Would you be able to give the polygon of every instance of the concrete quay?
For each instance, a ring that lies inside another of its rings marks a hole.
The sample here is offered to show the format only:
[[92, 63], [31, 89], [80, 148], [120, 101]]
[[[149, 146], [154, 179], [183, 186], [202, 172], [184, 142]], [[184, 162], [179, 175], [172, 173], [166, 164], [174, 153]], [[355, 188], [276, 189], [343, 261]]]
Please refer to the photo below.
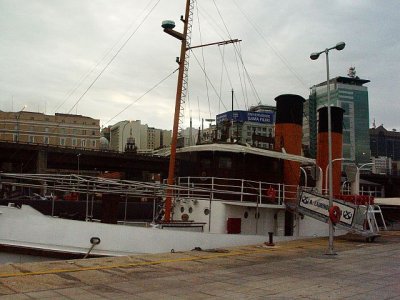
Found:
[[344, 299], [400, 299], [400, 232], [386, 232], [373, 243], [367, 243], [362, 239], [350, 236], [335, 239], [335, 248], [338, 254], [334, 256], [324, 255], [328, 244], [327, 239], [317, 238], [278, 243], [274, 248], [259, 245], [210, 251], [196, 251], [123, 257], [18, 264], [0, 265], [0, 299], [154, 299]]

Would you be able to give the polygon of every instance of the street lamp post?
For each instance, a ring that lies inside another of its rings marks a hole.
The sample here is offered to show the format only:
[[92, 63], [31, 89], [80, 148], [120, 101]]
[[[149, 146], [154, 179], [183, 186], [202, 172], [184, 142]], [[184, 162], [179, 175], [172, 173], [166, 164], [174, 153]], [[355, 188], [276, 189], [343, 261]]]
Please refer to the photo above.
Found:
[[[333, 205], [333, 192], [332, 185], [333, 187], [332, 174], [332, 151], [331, 120], [330, 97], [330, 88], [329, 65], [329, 56], [328, 54], [330, 50], [335, 49], [340, 51], [345, 48], [345, 42], [339, 42], [334, 46], [330, 48], [326, 48], [325, 50], [319, 52], [315, 52], [310, 55], [311, 60], [315, 60], [319, 58], [320, 54], [325, 53], [326, 55], [327, 84], [327, 92], [328, 126], [328, 155], [329, 177], [329, 207], [331, 208]], [[329, 241], [328, 252], [327, 254], [331, 255], [335, 254], [333, 246], [333, 224], [329, 218]]]
[[124, 142], [124, 134], [125, 128], [127, 125], [131, 123], [131, 121], [128, 121], [124, 124], [121, 135], [122, 148], [121, 148], [123, 153], [124, 151], [125, 153], [125, 148], [126, 144]]
[[80, 159], [81, 153], [78, 153], [77, 156], [77, 174], [80, 175]]
[[[330, 167], [331, 167], [330, 164], [328, 164], [325, 171], [325, 191], [329, 190], [328, 189], [328, 174], [329, 172], [329, 177], [331, 176]], [[335, 158], [337, 159], [333, 159], [331, 164], [333, 169], [333, 163], [336, 161], [353, 161], [352, 159], [340, 158]]]
[[17, 127], [16, 142], [19, 142], [20, 128], [20, 117], [23, 111], [26, 109], [27, 105], [24, 105], [22, 109], [19, 112], [16, 118], [17, 120]]

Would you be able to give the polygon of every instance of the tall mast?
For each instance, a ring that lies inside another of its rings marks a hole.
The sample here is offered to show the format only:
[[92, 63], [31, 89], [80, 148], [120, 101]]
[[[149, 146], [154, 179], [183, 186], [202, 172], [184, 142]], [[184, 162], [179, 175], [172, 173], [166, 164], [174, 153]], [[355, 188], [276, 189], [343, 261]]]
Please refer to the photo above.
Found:
[[[174, 185], [176, 153], [179, 130], [179, 127], [183, 122], [184, 113], [183, 115], [184, 105], [187, 96], [188, 82], [189, 58], [190, 49], [214, 45], [223, 45], [240, 42], [242, 40], [235, 39], [191, 47], [191, 38], [194, 4], [195, 0], [186, 0], [185, 18], [181, 16], [181, 20], [184, 24], [183, 34], [172, 29], [176, 26], [174, 22], [169, 20], [163, 21], [162, 26], [165, 32], [181, 41], [181, 47], [180, 56], [178, 61], [179, 65], [178, 79], [176, 97], [174, 119], [171, 144], [171, 149], [167, 185]], [[172, 189], [168, 186], [165, 204], [165, 212], [164, 221], [169, 222], [171, 218]]]
[[[189, 51], [187, 51], [190, 46], [193, 15], [193, 10], [194, 6], [191, 0], [186, 0], [185, 18], [181, 17], [181, 20], [184, 24], [184, 30], [182, 34], [173, 30], [173, 26], [164, 26], [164, 21], [163, 23], [164, 31], [176, 38], [181, 40], [181, 48], [179, 62], [179, 68], [174, 117], [171, 146], [171, 151], [169, 163], [169, 167], [167, 185], [174, 185], [176, 154], [179, 127], [181, 118], [183, 118], [183, 105], [185, 101], [187, 93], [189, 61]], [[172, 189], [168, 188], [167, 191], [167, 195], [165, 205], [165, 214], [164, 221], [170, 222], [172, 195]]]

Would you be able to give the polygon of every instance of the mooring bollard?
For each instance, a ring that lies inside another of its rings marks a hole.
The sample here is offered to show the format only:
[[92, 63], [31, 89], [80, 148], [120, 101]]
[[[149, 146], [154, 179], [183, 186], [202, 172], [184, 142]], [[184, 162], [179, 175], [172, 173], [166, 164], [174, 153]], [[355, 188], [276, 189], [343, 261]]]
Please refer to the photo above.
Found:
[[268, 243], [265, 243], [265, 245], [270, 246], [274, 246], [275, 244], [273, 242], [273, 232], [268, 232], [269, 238], [269, 239]]

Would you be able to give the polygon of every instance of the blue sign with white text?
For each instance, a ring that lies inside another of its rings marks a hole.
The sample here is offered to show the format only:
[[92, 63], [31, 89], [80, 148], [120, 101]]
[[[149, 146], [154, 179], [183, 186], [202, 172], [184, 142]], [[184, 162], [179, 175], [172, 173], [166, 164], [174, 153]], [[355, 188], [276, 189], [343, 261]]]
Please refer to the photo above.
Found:
[[223, 113], [216, 116], [216, 120], [217, 124], [219, 124], [226, 121], [243, 122], [250, 122], [264, 124], [273, 124], [274, 122], [274, 112], [262, 112], [240, 111], [228, 111], [230, 112]]

